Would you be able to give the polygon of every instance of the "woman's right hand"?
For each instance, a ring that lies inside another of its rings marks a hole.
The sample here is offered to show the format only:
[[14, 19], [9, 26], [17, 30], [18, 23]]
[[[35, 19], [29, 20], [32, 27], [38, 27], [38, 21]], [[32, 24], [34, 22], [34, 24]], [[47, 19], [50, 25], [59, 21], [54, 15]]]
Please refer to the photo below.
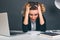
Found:
[[29, 11], [31, 7], [30, 4], [27, 4], [26, 7], [26, 14], [29, 14]]

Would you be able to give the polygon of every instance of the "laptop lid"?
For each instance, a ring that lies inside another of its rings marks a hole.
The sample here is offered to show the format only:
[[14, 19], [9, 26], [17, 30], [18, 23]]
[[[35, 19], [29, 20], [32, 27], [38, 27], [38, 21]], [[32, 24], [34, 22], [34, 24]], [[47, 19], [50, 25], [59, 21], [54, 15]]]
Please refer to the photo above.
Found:
[[7, 12], [2, 12], [4, 13], [0, 13], [0, 35], [9, 36], [10, 36], [10, 32], [9, 28], [8, 17]]

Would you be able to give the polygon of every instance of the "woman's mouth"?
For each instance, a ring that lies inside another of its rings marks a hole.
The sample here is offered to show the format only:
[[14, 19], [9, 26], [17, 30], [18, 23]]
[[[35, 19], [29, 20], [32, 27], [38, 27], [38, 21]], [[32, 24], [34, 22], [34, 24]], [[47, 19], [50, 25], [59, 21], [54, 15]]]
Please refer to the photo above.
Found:
[[35, 19], [32, 19], [32, 21], [35, 21]]

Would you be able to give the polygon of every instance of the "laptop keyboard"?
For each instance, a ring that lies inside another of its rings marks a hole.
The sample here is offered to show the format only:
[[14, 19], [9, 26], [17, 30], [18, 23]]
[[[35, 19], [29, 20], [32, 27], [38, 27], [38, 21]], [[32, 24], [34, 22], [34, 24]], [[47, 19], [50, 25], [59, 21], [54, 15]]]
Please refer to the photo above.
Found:
[[23, 32], [17, 31], [12, 31], [11, 30], [10, 35], [16, 35], [23, 34]]

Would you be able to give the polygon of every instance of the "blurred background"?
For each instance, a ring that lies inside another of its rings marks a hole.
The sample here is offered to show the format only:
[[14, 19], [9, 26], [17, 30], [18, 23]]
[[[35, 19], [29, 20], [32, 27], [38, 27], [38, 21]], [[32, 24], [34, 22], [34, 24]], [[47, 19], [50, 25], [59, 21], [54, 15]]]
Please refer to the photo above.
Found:
[[0, 13], [3, 12], [7, 12], [8, 13], [8, 17], [10, 30], [22, 30], [22, 23], [21, 25], [22, 19], [22, 13], [21, 15], [23, 8], [24, 4], [29, 1], [35, 1], [39, 2], [44, 3], [44, 4], [46, 8], [46, 13], [45, 11], [44, 15], [46, 19], [47, 24], [46, 22], [47, 25], [46, 28], [47, 26], [47, 30], [60, 30], [60, 10], [55, 6], [54, 1], [56, 0], [0, 0]]

